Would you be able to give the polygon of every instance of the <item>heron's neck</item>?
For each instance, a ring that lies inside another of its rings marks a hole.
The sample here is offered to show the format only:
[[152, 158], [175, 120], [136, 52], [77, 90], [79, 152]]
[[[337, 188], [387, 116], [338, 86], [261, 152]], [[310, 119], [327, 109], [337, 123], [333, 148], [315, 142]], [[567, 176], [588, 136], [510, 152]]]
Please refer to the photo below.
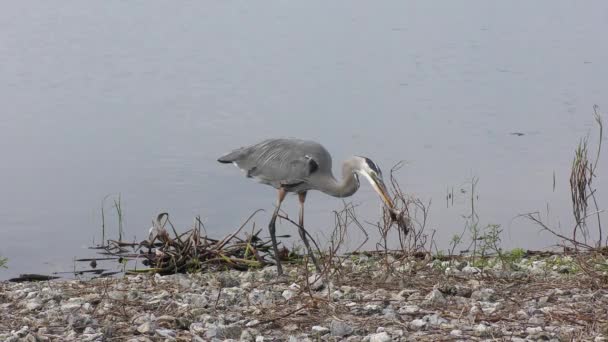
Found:
[[342, 167], [342, 179], [339, 181], [332, 176], [324, 179], [323, 187], [319, 189], [325, 193], [335, 197], [348, 197], [354, 194], [358, 190], [359, 186], [359, 182], [354, 172], [355, 168], [355, 159], [351, 158], [343, 162]]

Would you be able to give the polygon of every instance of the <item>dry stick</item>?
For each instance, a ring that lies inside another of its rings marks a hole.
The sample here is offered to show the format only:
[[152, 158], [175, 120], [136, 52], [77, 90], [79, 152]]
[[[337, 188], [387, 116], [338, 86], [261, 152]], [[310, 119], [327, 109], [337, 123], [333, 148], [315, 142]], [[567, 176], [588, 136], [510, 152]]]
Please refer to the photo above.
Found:
[[217, 250], [221, 250], [230, 240], [242, 230], [245, 226], [258, 212], [263, 211], [265, 211], [262, 209], [258, 209], [252, 213], [247, 219], [234, 233], [223, 239], [215, 249]]
[[554, 235], [572, 243], [575, 246], [579, 246], [584, 247], [588, 249], [593, 249], [593, 247], [585, 243], [574, 240], [556, 232], [550, 228], [543, 222], [538, 218], [534, 216], [534, 214], [539, 215], [538, 211], [532, 213], [523, 214], [516, 216], [519, 217], [523, 217], [528, 219], [534, 222], [540, 226]]
[[289, 217], [288, 217], [280, 214], [276, 216], [287, 221], [291, 223], [298, 228], [303, 230], [306, 235], [310, 238], [318, 252], [321, 253], [321, 249], [320, 248], [314, 239], [308, 232], [305, 228], [301, 226], [297, 223], [290, 219]]
[[253, 324], [249, 327], [254, 327], [263, 324], [271, 323], [273, 322], [287, 317], [298, 312], [303, 310], [307, 308], [307, 305], [306, 305], [297, 309], [290, 311], [287, 313], [278, 317], [275, 317], [275, 318], [262, 321], [259, 322], [255, 324]]

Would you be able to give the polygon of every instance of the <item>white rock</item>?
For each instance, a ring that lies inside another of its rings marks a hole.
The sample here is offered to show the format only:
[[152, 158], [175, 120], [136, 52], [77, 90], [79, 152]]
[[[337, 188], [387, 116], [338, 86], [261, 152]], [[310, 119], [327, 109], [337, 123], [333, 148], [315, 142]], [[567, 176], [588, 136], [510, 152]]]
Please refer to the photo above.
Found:
[[337, 300], [338, 300], [344, 297], [344, 293], [339, 290], [335, 290], [337, 291], [332, 292], [331, 297], [332, 299]]
[[204, 324], [200, 322], [194, 322], [196, 323], [192, 323], [189, 328], [190, 332], [194, 334], [199, 334], [204, 333], [205, 329], [206, 331]]
[[462, 273], [470, 275], [477, 274], [481, 273], [481, 270], [479, 268], [470, 266], [466, 266], [462, 269]]
[[43, 306], [39, 299], [35, 299], [30, 301], [29, 301], [25, 304], [25, 308], [30, 311], [33, 311], [38, 309], [42, 307]]
[[423, 320], [427, 322], [431, 325], [436, 326], [448, 322], [446, 319], [435, 313], [435, 314], [423, 316]]
[[409, 323], [409, 327], [413, 330], [422, 330], [426, 327], [427, 323], [425, 320], [421, 319], [415, 319]]
[[378, 313], [382, 311], [382, 307], [380, 305], [374, 304], [369, 304], [364, 307], [364, 310], [369, 313]]
[[420, 311], [420, 307], [416, 305], [407, 305], [400, 307], [398, 313], [401, 314], [414, 314]]
[[295, 293], [291, 290], [287, 289], [282, 292], [283, 299], [284, 298], [289, 301], [289, 300], [295, 296]]
[[438, 305], [443, 304], [445, 304], [447, 301], [444, 296], [439, 290], [435, 289], [433, 289], [425, 298], [425, 302], [428, 304]]
[[484, 336], [490, 332], [492, 328], [482, 323], [481, 323], [474, 327], [474, 331], [476, 332], [478, 336]]
[[494, 290], [490, 288], [483, 288], [472, 292], [471, 297], [474, 300], [483, 301], [487, 302], [494, 301], [496, 296], [495, 295], [495, 290]]
[[22, 326], [20, 330], [16, 331], [11, 331], [11, 335], [13, 335], [19, 337], [24, 337], [27, 335], [29, 330], [29, 326]]
[[489, 315], [494, 313], [498, 310], [502, 309], [504, 305], [500, 302], [493, 303], [491, 302], [482, 302], [484, 301], [480, 302], [479, 303], [484, 314]]
[[249, 330], [243, 330], [239, 339], [241, 341], [246, 341], [250, 342], [255, 341], [255, 337], [253, 336]]
[[157, 329], [156, 332], [159, 336], [167, 338], [175, 338], [176, 334], [177, 333], [173, 330], [169, 329]]
[[323, 278], [320, 275], [315, 273], [311, 275], [308, 279], [308, 284], [310, 285], [310, 289], [314, 291], [318, 291], [324, 288]]
[[246, 322], [246, 327], [252, 327], [257, 325], [261, 322], [258, 320], [254, 320], [256, 319], [252, 320], [247, 323]]
[[462, 330], [456, 329], [455, 329], [450, 332], [450, 335], [455, 336], [457, 337], [462, 336]]
[[543, 330], [543, 328], [541, 327], [529, 327], [527, 328], [526, 329], [526, 333], [530, 335], [536, 334], [542, 332]]
[[378, 333], [370, 335], [370, 342], [389, 342], [392, 340], [390, 336], [387, 332], [380, 332], [382, 333]]
[[320, 335], [324, 335], [330, 332], [330, 329], [326, 327], [320, 326], [314, 326], [311, 328], [314, 334]]
[[142, 334], [150, 334], [154, 332], [154, 325], [152, 322], [148, 321], [149, 322], [144, 322], [144, 323], [137, 327], [137, 331]]
[[332, 336], [336, 336], [341, 337], [352, 334], [354, 330], [350, 325], [344, 322], [336, 320], [332, 320], [330, 324], [330, 331]]
[[84, 300], [81, 298], [71, 298], [64, 302], [62, 303], [60, 307], [62, 311], [70, 311], [78, 309], [84, 304]]

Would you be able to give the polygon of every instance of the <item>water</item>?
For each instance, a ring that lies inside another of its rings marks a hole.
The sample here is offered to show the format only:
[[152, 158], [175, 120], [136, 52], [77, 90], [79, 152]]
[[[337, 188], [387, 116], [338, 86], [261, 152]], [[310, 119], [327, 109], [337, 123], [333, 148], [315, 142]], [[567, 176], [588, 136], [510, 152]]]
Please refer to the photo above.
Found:
[[[479, 177], [477, 210], [482, 223], [500, 223], [505, 230], [503, 245], [537, 249], [549, 246], [556, 241], [516, 215], [549, 207], [552, 221], [567, 226], [570, 216], [568, 177], [573, 150], [580, 137], [594, 131], [592, 105], [598, 104], [607, 112], [608, 47], [604, 43], [608, 25], [608, 4], [603, 2], [541, 1], [443, 3], [390, 1], [372, 5], [365, 1], [247, 2], [208, 1], [175, 3], [154, 1], [52, 2], [39, 1], [7, 3], [0, 14], [0, 98], [3, 108], [0, 115], [0, 231], [0, 255], [9, 257], [9, 269], [0, 271], [0, 279], [19, 273], [70, 270], [72, 258], [89, 255], [85, 247], [100, 239], [100, 206], [104, 196], [122, 194], [126, 236], [143, 238], [155, 213], [169, 210], [176, 226], [185, 230], [200, 213], [210, 233], [219, 236], [232, 232], [255, 208], [268, 210], [255, 218], [258, 226], [265, 226], [275, 198], [274, 190], [245, 179], [236, 168], [216, 163], [217, 156], [233, 148], [271, 137], [293, 136], [321, 141], [334, 156], [334, 165], [353, 154], [369, 156], [386, 170], [401, 159], [408, 163], [397, 176], [407, 192], [432, 202], [429, 227], [437, 229], [436, 240], [442, 248], [462, 229], [469, 196], [459, 191], [473, 175]], [[342, 207], [342, 202], [319, 193], [309, 193], [306, 225], [318, 235], [334, 226], [331, 211]], [[378, 198], [366, 183], [354, 197], [361, 220], [375, 221], [380, 211]], [[457, 195], [454, 206], [445, 206], [446, 189], [454, 187]], [[294, 198], [288, 199], [285, 209], [294, 216], [298, 213]], [[112, 236], [116, 236], [116, 216], [107, 215]], [[599, 178], [600, 203], [608, 189]], [[599, 170], [608, 169], [605, 155]], [[293, 229], [283, 223], [280, 233]], [[551, 190], [555, 171], [556, 191]]]

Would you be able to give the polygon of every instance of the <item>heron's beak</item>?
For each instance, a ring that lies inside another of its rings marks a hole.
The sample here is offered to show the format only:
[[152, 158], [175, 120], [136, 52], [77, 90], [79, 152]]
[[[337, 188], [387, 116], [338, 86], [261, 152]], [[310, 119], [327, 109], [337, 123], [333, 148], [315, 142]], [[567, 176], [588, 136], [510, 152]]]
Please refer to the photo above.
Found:
[[398, 226], [407, 234], [409, 231], [409, 227], [408, 222], [404, 215], [402, 211], [397, 210], [388, 192], [383, 180], [381, 176], [375, 173], [365, 173], [370, 182], [372, 186], [380, 196], [383, 201], [387, 207], [392, 221], [397, 223]]
[[381, 175], [376, 174], [372, 172], [369, 176], [370, 182], [372, 186], [380, 196], [383, 201], [389, 209], [393, 210], [395, 207], [393, 202], [388, 192]]

